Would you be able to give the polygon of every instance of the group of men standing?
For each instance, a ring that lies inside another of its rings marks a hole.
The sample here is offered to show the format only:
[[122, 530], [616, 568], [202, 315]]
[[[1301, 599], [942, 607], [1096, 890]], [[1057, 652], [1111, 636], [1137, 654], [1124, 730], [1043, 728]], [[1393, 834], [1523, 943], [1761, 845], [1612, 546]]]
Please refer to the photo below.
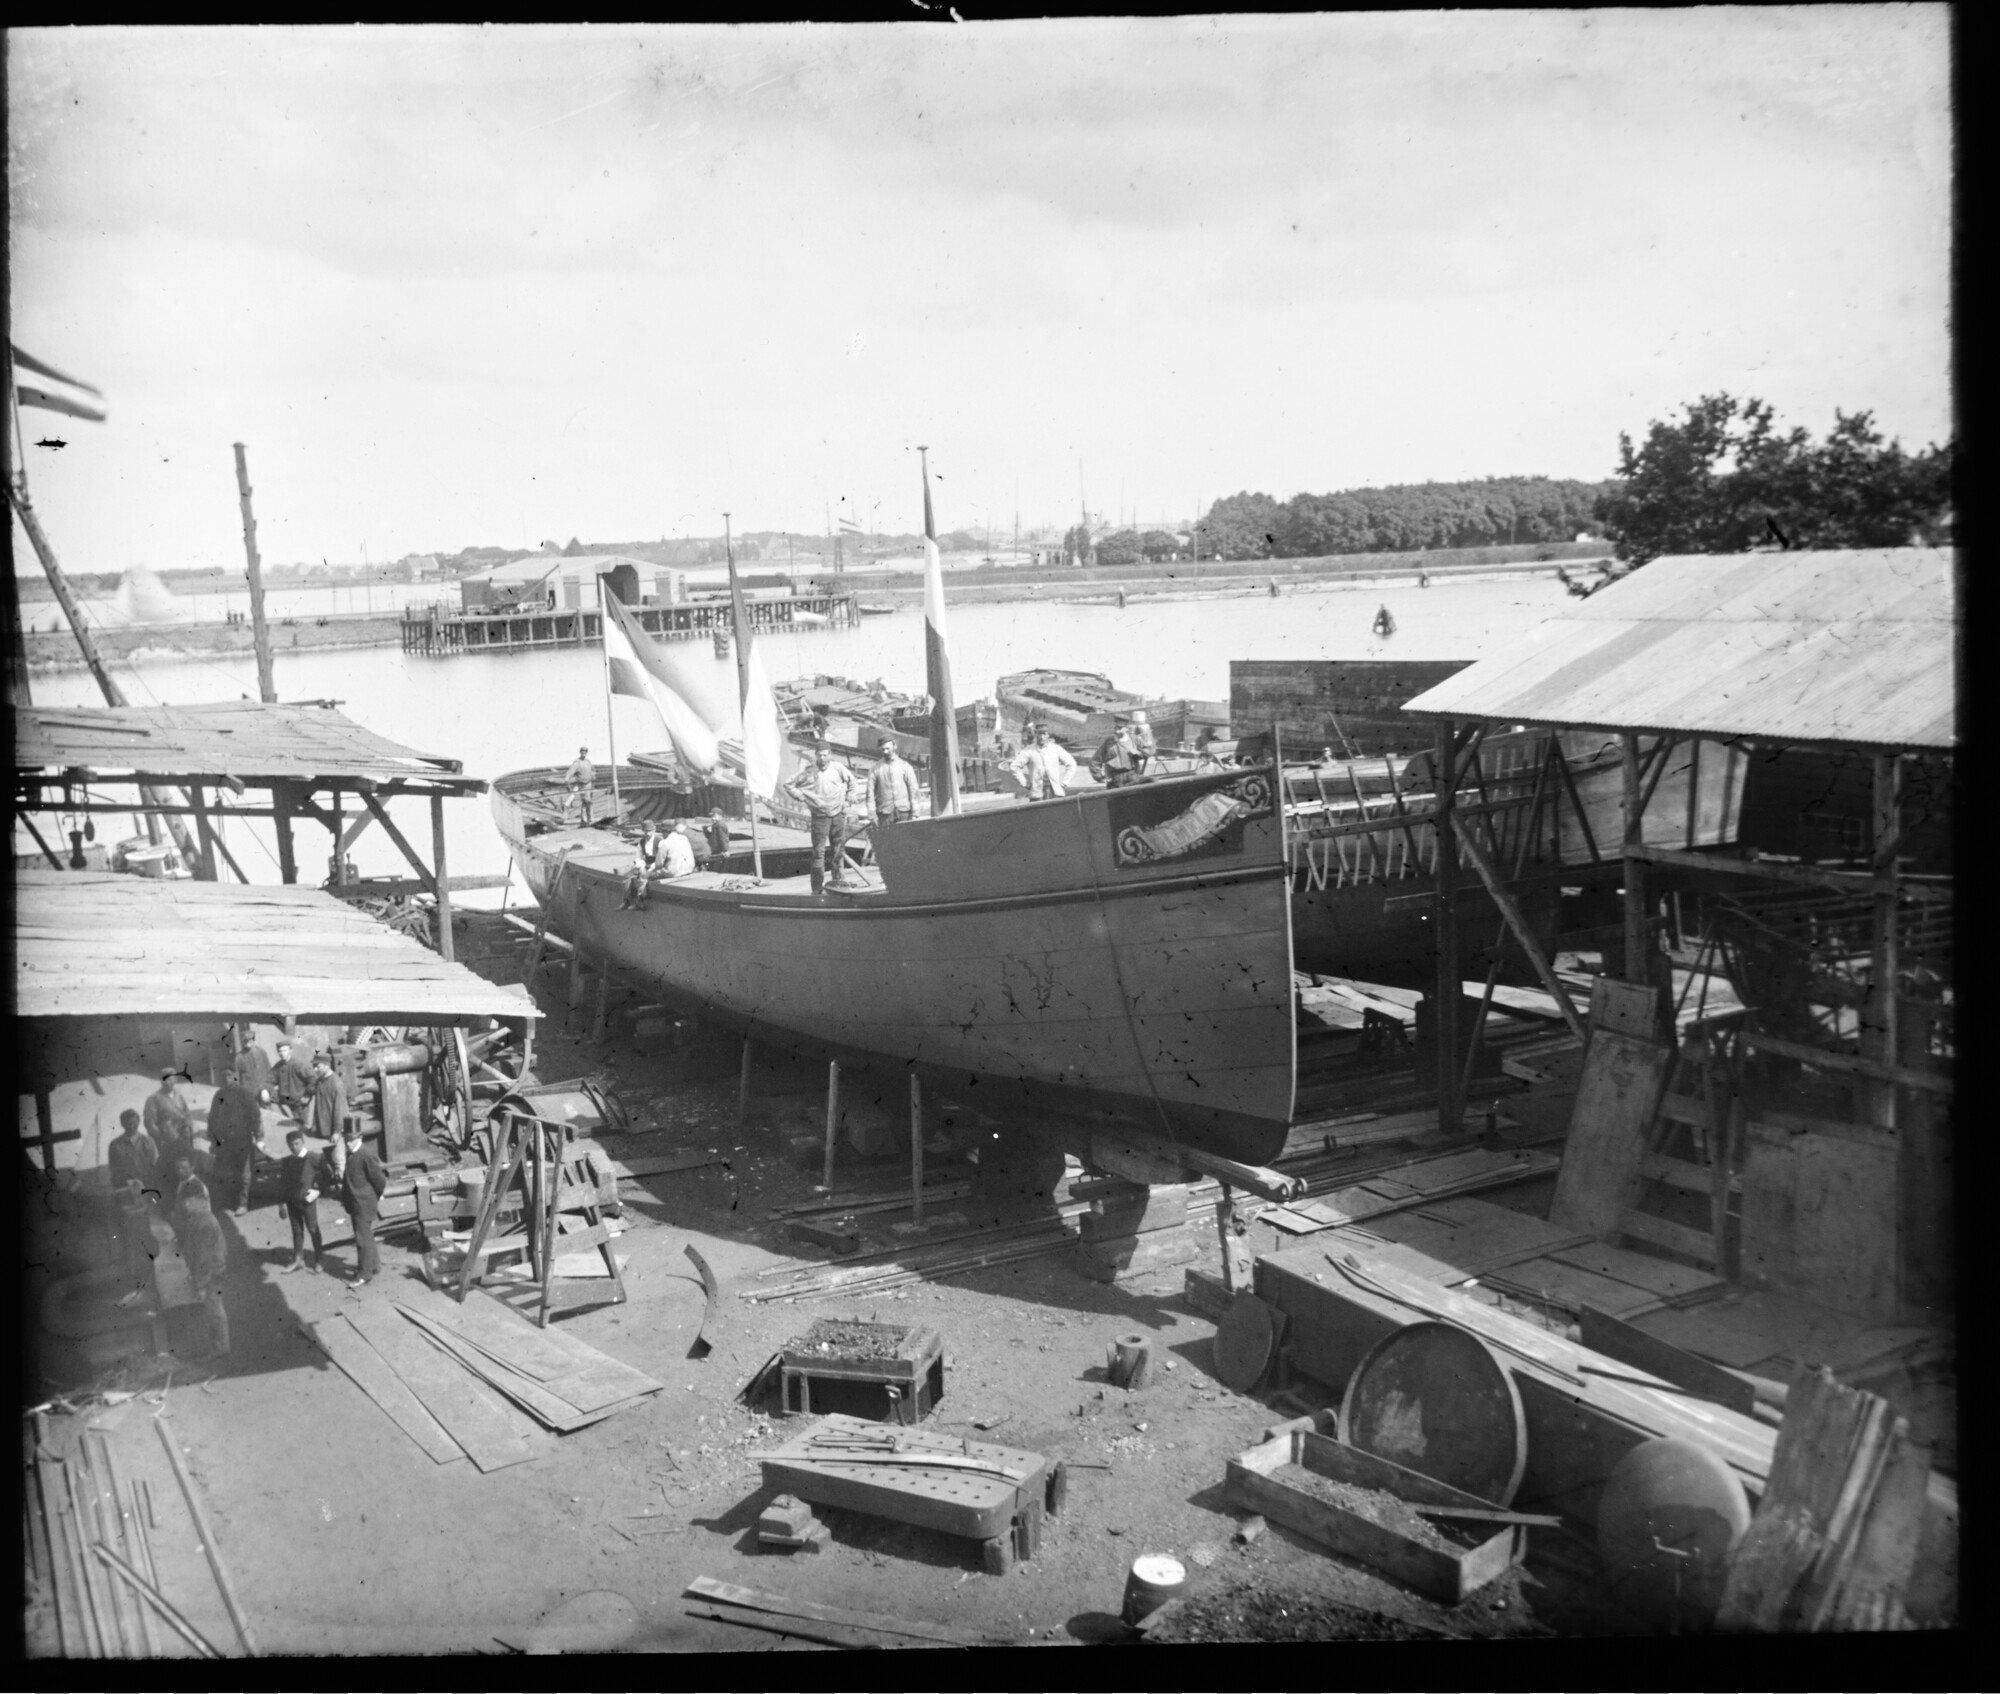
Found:
[[[228, 1354], [231, 1340], [222, 1294], [228, 1251], [216, 1212], [242, 1215], [249, 1210], [254, 1166], [263, 1144], [265, 1104], [274, 1102], [291, 1125], [279, 1169], [279, 1201], [291, 1224], [292, 1256], [284, 1270], [318, 1269], [324, 1246], [316, 1206], [323, 1192], [337, 1194], [353, 1221], [359, 1263], [352, 1281], [363, 1285], [379, 1273], [374, 1227], [387, 1177], [380, 1160], [363, 1142], [358, 1121], [348, 1113], [345, 1091], [326, 1054], [296, 1057], [291, 1041], [280, 1041], [273, 1065], [254, 1046], [225, 1071], [208, 1109], [209, 1154], [204, 1161], [195, 1144], [193, 1109], [181, 1088], [181, 1072], [164, 1068], [158, 1088], [139, 1109], [120, 1113], [120, 1132], [106, 1151], [112, 1190], [126, 1198], [146, 1195], [162, 1207], [181, 1247], [197, 1298], [205, 1312], [209, 1357]], [[307, 1152], [308, 1131], [328, 1144], [322, 1153]], [[214, 1192], [199, 1172], [205, 1161]]]

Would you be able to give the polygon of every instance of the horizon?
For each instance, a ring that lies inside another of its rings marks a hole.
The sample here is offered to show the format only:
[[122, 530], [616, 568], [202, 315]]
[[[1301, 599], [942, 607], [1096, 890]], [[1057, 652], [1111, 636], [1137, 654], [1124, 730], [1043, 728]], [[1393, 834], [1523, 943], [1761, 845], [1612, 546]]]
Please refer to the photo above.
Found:
[[1950, 16], [1941, 5], [1072, 19], [973, 24], [15, 29], [8, 37], [14, 340], [106, 392], [106, 423], [36, 416], [24, 449], [34, 501], [70, 569], [241, 569], [232, 441], [246, 442], [262, 549], [273, 559], [392, 558], [587, 534], [701, 539], [722, 512], [761, 507], [756, 534], [826, 537], [843, 518], [888, 537], [921, 530], [916, 441], [928, 441], [940, 533], [1066, 529], [1085, 508], [1112, 528], [1183, 528], [1230, 492], [1312, 493], [1524, 474], [1596, 482], [1614, 477], [1618, 443], [1708, 392], [1759, 397], [1818, 438], [1841, 411], [1865, 411], [1912, 452], [1952, 434]]

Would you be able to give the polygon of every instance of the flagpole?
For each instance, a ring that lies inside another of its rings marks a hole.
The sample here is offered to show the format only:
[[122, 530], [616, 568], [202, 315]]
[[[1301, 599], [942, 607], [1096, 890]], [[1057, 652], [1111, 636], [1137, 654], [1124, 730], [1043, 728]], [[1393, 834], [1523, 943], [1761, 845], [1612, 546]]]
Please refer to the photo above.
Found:
[[751, 827], [754, 878], [762, 882], [761, 850], [755, 806], [757, 796], [749, 781], [749, 752], [750, 730], [748, 719], [749, 673], [749, 642], [748, 619], [738, 588], [733, 559], [733, 539], [729, 512], [725, 512], [725, 556], [730, 585], [733, 632], [739, 678], [739, 721], [742, 727], [745, 758], [746, 811]]
[[622, 799], [619, 790], [608, 637], [611, 612], [608, 604], [609, 590], [604, 575], [597, 576], [600, 605], [600, 648], [607, 720], [607, 735], [614, 800], [613, 831], [623, 822]]
[[920, 445], [926, 562], [925, 591], [926, 688], [931, 698], [931, 809], [933, 817], [960, 813], [957, 728], [947, 640], [941, 557], [937, 542], [928, 476], [927, 447]]

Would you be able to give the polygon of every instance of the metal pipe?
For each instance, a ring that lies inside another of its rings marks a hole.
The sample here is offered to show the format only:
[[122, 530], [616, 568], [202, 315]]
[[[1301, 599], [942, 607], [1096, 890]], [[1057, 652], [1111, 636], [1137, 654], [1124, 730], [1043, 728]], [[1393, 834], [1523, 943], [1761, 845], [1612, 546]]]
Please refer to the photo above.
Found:
[[108, 1547], [101, 1543], [94, 1543], [92, 1549], [99, 1559], [123, 1576], [130, 1587], [159, 1613], [162, 1619], [180, 1634], [204, 1656], [219, 1659], [224, 1655], [198, 1631], [156, 1588]]
[[233, 1625], [246, 1654], [253, 1657], [259, 1656], [252, 1631], [220, 1553], [212, 1526], [183, 1458], [165, 1420], [162, 1416], [155, 1419], [155, 1426], [195, 1523], [202, 1547]]

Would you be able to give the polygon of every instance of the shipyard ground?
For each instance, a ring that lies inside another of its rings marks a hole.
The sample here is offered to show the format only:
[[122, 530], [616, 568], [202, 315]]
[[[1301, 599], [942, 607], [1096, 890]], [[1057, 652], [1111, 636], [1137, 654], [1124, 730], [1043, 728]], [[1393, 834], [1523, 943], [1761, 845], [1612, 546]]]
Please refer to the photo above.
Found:
[[[1172, 1638], [1376, 1641], [1601, 1634], [1628, 1628], [1556, 1545], [1458, 1608], [1428, 1601], [1275, 1526], [1245, 1543], [1223, 1495], [1224, 1465], [1289, 1413], [1223, 1386], [1211, 1358], [1214, 1326], [1185, 1303], [1183, 1266], [1120, 1289], [1084, 1279], [1067, 1251], [852, 1301], [752, 1303], [742, 1297], [772, 1265], [822, 1254], [789, 1237], [771, 1207], [809, 1199], [819, 1171], [801, 1168], [790, 1143], [819, 1133], [824, 1101], [804, 1068], [760, 1070], [743, 1126], [726, 1050], [622, 1038], [594, 1046], [550, 974], [535, 1067], [542, 1078], [598, 1077], [632, 1110], [638, 1132], [603, 1139], [619, 1159], [712, 1148], [727, 1162], [624, 1184], [626, 1304], [587, 1306], [560, 1320], [586, 1340], [662, 1381], [666, 1391], [556, 1442], [548, 1457], [483, 1474], [466, 1461], [435, 1465], [318, 1352], [303, 1326], [360, 1301], [387, 1302], [424, 1279], [415, 1244], [386, 1246], [379, 1280], [351, 1288], [352, 1246], [329, 1252], [340, 1275], [282, 1274], [289, 1235], [268, 1198], [242, 1217], [226, 1216], [234, 1349], [217, 1367], [142, 1358], [92, 1373], [58, 1351], [46, 1354], [47, 1390], [71, 1396], [51, 1420], [57, 1443], [85, 1422], [111, 1431], [122, 1465], [165, 1498], [177, 1487], [149, 1422], [163, 1412], [188, 1456], [260, 1652], [277, 1655], [826, 1650], [809, 1642], [688, 1616], [682, 1590], [703, 1575], [812, 1602], [987, 1633], [1030, 1646], [1129, 1640], [1117, 1617], [1133, 1557], [1166, 1552], [1188, 1566], [1193, 1596]], [[818, 1555], [759, 1552], [754, 1521], [767, 1496], [753, 1453], [777, 1440], [784, 1422], [745, 1408], [738, 1392], [772, 1353], [822, 1315], [935, 1327], [945, 1338], [945, 1391], [930, 1426], [1072, 1460], [1066, 1509], [1047, 1526], [1038, 1556], [1001, 1577], [984, 1573], [976, 1544], [852, 1513], [823, 1511], [832, 1543]], [[231, 1624], [197, 1549], [162, 1539], [160, 1584], [213, 1642], [233, 1643]], [[1105, 1381], [1106, 1341], [1145, 1330], [1169, 1362], [1155, 1385], [1130, 1393]], [[703, 1253], [723, 1286], [706, 1358], [688, 1357], [704, 1308], [686, 1246]], [[839, 1184], [894, 1186], [908, 1160], [861, 1161], [842, 1147]], [[998, 1204], [975, 1198], [948, 1203], [933, 1232], [952, 1234], [1002, 1220]], [[499, 980], [519, 977], [518, 951], [471, 947], [471, 964]], [[46, 1650], [48, 1620], [30, 1611], [30, 1651]], [[864, 1247], [898, 1240], [884, 1224]], [[1213, 1239], [1198, 1265], [1219, 1268]]]

